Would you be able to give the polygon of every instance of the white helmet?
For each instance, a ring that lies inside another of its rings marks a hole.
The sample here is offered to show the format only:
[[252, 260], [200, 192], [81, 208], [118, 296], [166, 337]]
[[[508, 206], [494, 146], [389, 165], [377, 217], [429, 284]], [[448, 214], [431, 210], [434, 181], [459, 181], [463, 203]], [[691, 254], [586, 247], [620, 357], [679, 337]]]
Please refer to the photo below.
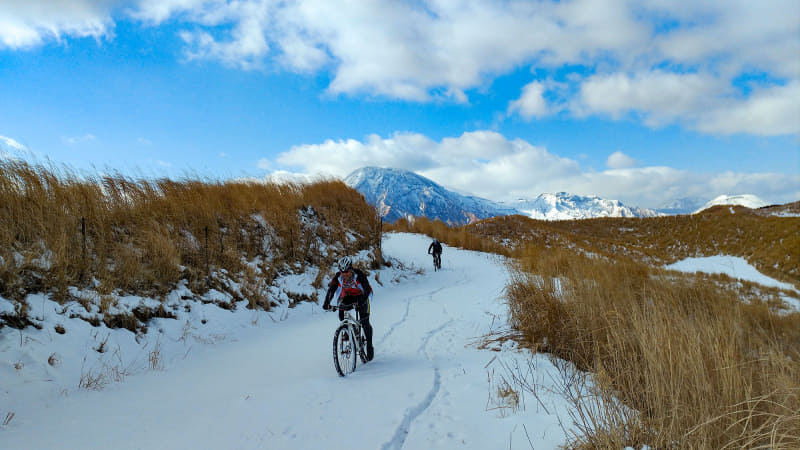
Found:
[[339, 259], [337, 264], [340, 271], [345, 271], [351, 268], [352, 268], [353, 264], [352, 263], [352, 259], [348, 256], [344, 256]]

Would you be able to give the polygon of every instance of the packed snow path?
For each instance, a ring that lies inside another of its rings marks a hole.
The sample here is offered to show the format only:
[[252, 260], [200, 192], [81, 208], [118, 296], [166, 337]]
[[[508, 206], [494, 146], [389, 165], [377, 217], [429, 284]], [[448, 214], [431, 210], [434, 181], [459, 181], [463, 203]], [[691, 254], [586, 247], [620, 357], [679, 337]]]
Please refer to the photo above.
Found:
[[[338, 316], [306, 302], [284, 314], [275, 311], [276, 323], [266, 320], [228, 341], [193, 349], [188, 357], [176, 360], [164, 369], [133, 375], [100, 391], [76, 390], [18, 413], [18, 418], [0, 431], [0, 448], [233, 449], [362, 449], [553, 448], [567, 441], [557, 415], [564, 419], [566, 404], [557, 394], [543, 390], [538, 399], [524, 398], [519, 408], [498, 408], [497, 385], [504, 373], [499, 361], [526, 366], [527, 354], [507, 345], [490, 350], [477, 348], [483, 336], [506, 327], [506, 307], [502, 298], [508, 271], [499, 257], [445, 247], [442, 270], [434, 273], [425, 237], [407, 234], [391, 234], [384, 240], [384, 255], [409, 267], [424, 268], [423, 274], [386, 270], [372, 273], [371, 281], [375, 290], [371, 318], [374, 329], [375, 359], [365, 365], [360, 362], [354, 375], [338, 377], [332, 364], [331, 343]], [[538, 383], [551, 383], [556, 373], [545, 357], [537, 357], [535, 376]]]

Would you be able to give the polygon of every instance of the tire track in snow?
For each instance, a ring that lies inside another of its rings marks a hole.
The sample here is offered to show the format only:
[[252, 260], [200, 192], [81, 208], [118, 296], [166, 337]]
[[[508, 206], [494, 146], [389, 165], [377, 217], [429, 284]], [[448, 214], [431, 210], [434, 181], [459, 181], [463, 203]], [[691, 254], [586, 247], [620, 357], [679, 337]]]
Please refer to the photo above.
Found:
[[[401, 423], [396, 430], [391, 440], [382, 446], [382, 450], [398, 450], [402, 448], [409, 433], [412, 422], [418, 417], [432, 404], [440, 389], [441, 385], [441, 377], [439, 367], [434, 364], [434, 379], [432, 388], [421, 402], [417, 405], [407, 409], [403, 419]], [[435, 329], [429, 331], [424, 337], [418, 352], [424, 354], [427, 359], [432, 361], [431, 356], [427, 353], [426, 348], [431, 338], [436, 334], [453, 323], [454, 319], [451, 319]]]
[[412, 300], [424, 297], [428, 297], [431, 301], [436, 294], [442, 291], [453, 287], [462, 285], [469, 281], [469, 278], [464, 270], [460, 268], [462, 278], [455, 282], [447, 286], [444, 286], [429, 292], [406, 298], [406, 307], [403, 315], [400, 320], [391, 325], [389, 329], [381, 338], [379, 342], [381, 344], [393, 333], [395, 329], [403, 324], [407, 320], [409, 313]]
[[406, 306], [404, 314], [400, 319], [400, 320], [391, 325], [389, 330], [384, 334], [379, 343], [381, 344], [393, 333], [395, 329], [403, 324], [407, 320], [409, 313], [412, 300], [423, 297], [427, 297], [431, 298], [434, 294], [446, 288], [443, 287], [431, 292], [422, 294], [416, 296], [408, 297], [406, 300]]

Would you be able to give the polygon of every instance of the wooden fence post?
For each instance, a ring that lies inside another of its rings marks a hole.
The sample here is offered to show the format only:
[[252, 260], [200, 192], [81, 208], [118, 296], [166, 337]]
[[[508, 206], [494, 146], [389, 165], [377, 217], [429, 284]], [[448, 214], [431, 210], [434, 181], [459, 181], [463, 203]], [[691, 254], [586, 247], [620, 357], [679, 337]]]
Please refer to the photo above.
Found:
[[81, 278], [81, 282], [86, 281], [86, 275], [87, 265], [86, 261], [87, 257], [86, 252], [86, 233], [85, 218], [83, 215], [81, 218], [82, 249], [82, 259]]
[[205, 239], [204, 254], [205, 258], [206, 274], [210, 273], [209, 272], [209, 264], [208, 243], [208, 228], [206, 225], [204, 228]]

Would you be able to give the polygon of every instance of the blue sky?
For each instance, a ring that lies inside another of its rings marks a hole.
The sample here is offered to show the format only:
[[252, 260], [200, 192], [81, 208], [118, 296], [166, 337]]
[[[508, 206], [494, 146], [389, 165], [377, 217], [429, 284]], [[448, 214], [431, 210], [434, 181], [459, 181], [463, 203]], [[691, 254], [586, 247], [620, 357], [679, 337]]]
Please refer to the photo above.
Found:
[[0, 3], [0, 150], [4, 155], [51, 162], [89, 173], [117, 171], [135, 176], [216, 178], [341, 175], [366, 165], [410, 169], [454, 190], [503, 201], [558, 191], [617, 199], [633, 206], [657, 207], [677, 198], [694, 197], [704, 202], [722, 194], [755, 194], [771, 204], [800, 200], [800, 5], [795, 1], [579, 1], [449, 0], [427, 1], [370, 0], [343, 2], [320, 0], [207, 0], [71, 1], [19, 0]]

